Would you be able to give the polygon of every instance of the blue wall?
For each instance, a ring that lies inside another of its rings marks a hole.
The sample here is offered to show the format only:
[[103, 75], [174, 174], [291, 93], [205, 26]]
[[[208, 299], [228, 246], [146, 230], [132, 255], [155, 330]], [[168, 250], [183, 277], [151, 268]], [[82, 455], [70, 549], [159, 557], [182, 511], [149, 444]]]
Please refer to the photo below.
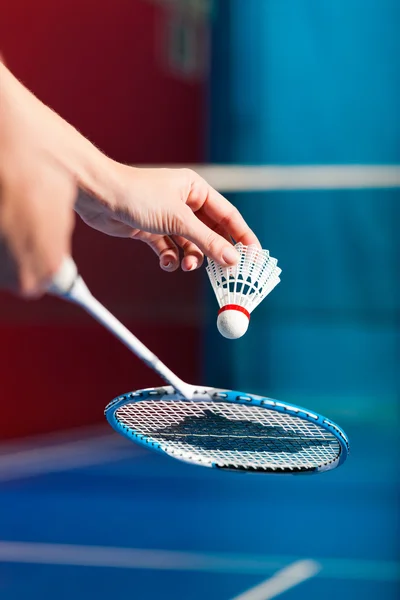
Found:
[[[207, 340], [206, 377], [208, 382], [293, 400], [333, 415], [376, 417], [377, 408], [384, 406], [391, 419], [397, 411], [400, 386], [399, 364], [400, 246], [398, 233], [400, 222], [400, 190], [347, 191], [240, 194], [230, 196], [283, 269], [282, 282], [254, 313], [246, 338], [234, 342], [221, 339], [215, 329], [216, 301], [208, 292], [209, 318]], [[400, 3], [395, 0], [321, 2], [317, 0], [231, 0], [219, 2], [215, 23], [211, 99], [210, 158], [217, 162], [295, 164], [400, 163]], [[225, 358], [215, 361], [216, 354]]]

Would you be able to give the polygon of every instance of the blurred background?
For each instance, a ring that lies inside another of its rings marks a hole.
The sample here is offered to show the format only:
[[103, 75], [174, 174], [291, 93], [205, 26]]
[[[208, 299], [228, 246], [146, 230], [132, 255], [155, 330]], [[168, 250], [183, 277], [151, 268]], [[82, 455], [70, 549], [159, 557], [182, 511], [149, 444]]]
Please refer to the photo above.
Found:
[[[73, 254], [85, 279], [96, 296], [185, 380], [277, 397], [316, 410], [337, 421], [351, 437], [352, 455], [338, 471], [311, 478], [242, 477], [179, 464], [131, 445], [104, 426], [103, 408], [113, 397], [133, 389], [158, 385], [157, 377], [80, 310], [51, 298], [29, 303], [0, 294], [0, 374], [2, 397], [0, 433], [0, 599], [15, 600], [33, 593], [35, 598], [133, 598], [186, 600], [267, 600], [281, 593], [289, 599], [360, 598], [387, 600], [400, 597], [399, 457], [400, 336], [400, 192], [381, 177], [373, 184], [332, 189], [311, 179], [300, 189], [286, 189], [284, 168], [280, 172], [283, 183], [253, 192], [235, 171], [235, 165], [295, 166], [336, 165], [400, 165], [400, 4], [395, 0], [96, 0], [13, 0], [0, 10], [0, 51], [9, 67], [29, 88], [112, 158], [131, 164], [192, 164], [210, 175], [210, 180], [237, 206], [282, 268], [282, 282], [255, 312], [245, 338], [232, 342], [220, 337], [215, 326], [217, 304], [203, 270], [195, 273], [162, 273], [152, 252], [141, 243], [108, 238], [77, 221]], [[281, 569], [309, 560], [315, 567], [303, 583], [294, 585]], [[206, 166], [215, 163], [231, 166], [223, 182]], [[229, 172], [241, 191], [226, 183]]]

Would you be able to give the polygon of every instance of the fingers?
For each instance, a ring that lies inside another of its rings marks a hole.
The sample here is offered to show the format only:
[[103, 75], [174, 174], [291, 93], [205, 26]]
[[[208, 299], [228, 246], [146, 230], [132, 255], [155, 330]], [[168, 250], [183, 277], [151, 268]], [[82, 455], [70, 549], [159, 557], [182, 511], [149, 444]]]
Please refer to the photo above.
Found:
[[183, 209], [177, 233], [195, 244], [205, 255], [215, 260], [220, 264], [227, 266], [237, 264], [239, 257], [237, 252], [234, 248], [226, 239], [211, 229], [198, 218], [186, 204]]
[[[38, 216], [41, 222], [36, 222], [36, 233], [33, 233], [25, 228], [25, 236], [18, 245], [18, 262], [19, 270], [18, 293], [27, 298], [38, 298], [46, 292], [61, 264], [64, 257], [71, 254], [71, 237], [75, 219], [72, 207], [69, 202], [63, 208], [59, 207], [59, 211], [56, 215], [52, 210]], [[51, 197], [47, 197], [45, 201], [54, 201], [54, 193]]]
[[234, 239], [236, 243], [240, 242], [246, 245], [255, 244], [261, 248], [260, 242], [255, 234], [248, 225], [237, 208], [233, 206], [230, 202], [215, 190], [209, 187], [209, 193], [206, 200], [200, 210], [207, 216], [210, 221], [218, 224], [219, 228], [225, 231]]
[[160, 267], [164, 270], [170, 272], [175, 271], [179, 266], [179, 252], [175, 245], [172, 242], [171, 238], [166, 237], [165, 241], [159, 243], [160, 247], [162, 243], [163, 247], [160, 251], [159, 255]]
[[231, 237], [237, 242], [241, 242], [246, 245], [254, 244], [261, 247], [258, 238], [250, 228], [238, 210], [223, 196], [204, 181], [201, 177], [194, 173], [192, 187], [187, 202], [188, 206], [205, 222], [213, 229], [228, 239]]
[[160, 268], [168, 272], [172, 272], [178, 269], [180, 264], [179, 251], [173, 240], [168, 236], [164, 236], [141, 231], [137, 232], [137, 229], [133, 239], [139, 239], [147, 243], [157, 255], [159, 259]]
[[198, 268], [203, 264], [204, 256], [203, 252], [192, 242], [184, 238], [184, 237], [176, 235], [172, 237], [179, 247], [182, 248], [184, 255], [181, 261], [181, 267], [183, 271], [192, 271]]
[[198, 211], [195, 216], [200, 219], [203, 223], [213, 231], [226, 239], [231, 245], [233, 242], [232, 238], [222, 226], [218, 223], [212, 222], [214, 221], [202, 212]]
[[2, 193], [2, 202], [0, 218], [0, 260], [1, 284], [28, 298], [37, 297], [44, 293], [61, 264], [63, 258], [70, 250], [71, 236], [74, 222], [73, 209], [75, 190], [74, 183], [61, 174], [50, 169], [43, 172], [24, 173], [24, 176], [5, 183]]
[[[200, 267], [204, 261], [204, 256], [200, 249], [193, 243], [181, 236], [175, 235], [170, 237], [133, 230], [135, 232], [133, 237], [147, 243], [157, 255], [159, 257], [160, 267], [167, 272], [172, 272], [178, 269], [180, 264], [183, 271], [191, 271]], [[180, 261], [179, 248], [183, 249], [183, 257]]]

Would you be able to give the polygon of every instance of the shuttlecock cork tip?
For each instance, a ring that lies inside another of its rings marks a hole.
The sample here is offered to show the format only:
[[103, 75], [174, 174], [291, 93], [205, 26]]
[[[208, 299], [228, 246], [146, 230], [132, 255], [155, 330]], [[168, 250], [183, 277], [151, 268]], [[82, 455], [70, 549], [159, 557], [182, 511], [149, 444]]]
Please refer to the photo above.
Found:
[[219, 310], [217, 321], [217, 326], [218, 330], [222, 336], [228, 339], [237, 339], [243, 336], [246, 332], [248, 328], [250, 316], [247, 310], [240, 306], [236, 305], [227, 305]]

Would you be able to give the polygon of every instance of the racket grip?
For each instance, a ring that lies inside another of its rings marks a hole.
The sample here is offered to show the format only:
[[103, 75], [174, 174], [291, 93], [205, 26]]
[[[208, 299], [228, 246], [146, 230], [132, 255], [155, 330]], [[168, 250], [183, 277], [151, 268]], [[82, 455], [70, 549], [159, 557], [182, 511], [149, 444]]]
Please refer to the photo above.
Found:
[[78, 269], [72, 257], [67, 256], [63, 258], [62, 263], [51, 284], [48, 289], [49, 293], [60, 296], [66, 296], [71, 290], [78, 277]]

